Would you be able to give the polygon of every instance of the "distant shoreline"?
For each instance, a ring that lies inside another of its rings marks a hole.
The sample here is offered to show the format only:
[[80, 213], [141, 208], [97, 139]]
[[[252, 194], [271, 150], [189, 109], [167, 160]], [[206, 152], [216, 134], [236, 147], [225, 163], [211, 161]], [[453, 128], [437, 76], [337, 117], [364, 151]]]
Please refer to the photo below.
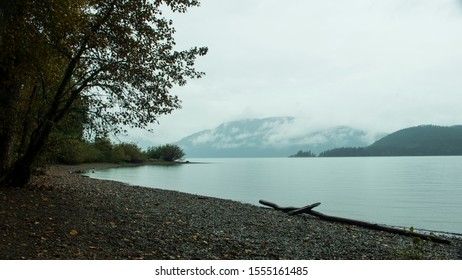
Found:
[[71, 173], [86, 173], [92, 170], [99, 170], [113, 168], [139, 167], [144, 166], [171, 166], [189, 164], [205, 164], [201, 162], [179, 161], [172, 162], [152, 161], [145, 161], [147, 162], [135, 163], [93, 163], [71, 164], [70, 165], [64, 164], [55, 164], [50, 168], [56, 168], [62, 170], [66, 170]]

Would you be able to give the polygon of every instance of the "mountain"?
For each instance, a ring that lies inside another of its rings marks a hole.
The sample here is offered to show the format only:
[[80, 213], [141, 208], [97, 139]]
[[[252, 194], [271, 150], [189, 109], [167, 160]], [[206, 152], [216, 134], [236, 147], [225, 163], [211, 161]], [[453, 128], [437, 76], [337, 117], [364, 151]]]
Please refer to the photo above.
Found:
[[447, 127], [443, 126], [427, 125], [412, 127], [400, 130], [386, 136], [367, 147], [349, 148], [339, 148], [323, 152], [319, 156], [426, 156], [449, 155], [462, 155], [462, 126], [460, 125]]
[[300, 150], [309, 151], [316, 153], [337, 147], [348, 146], [364, 146], [372, 143], [374, 139], [370, 140], [370, 135], [364, 131], [359, 130], [344, 126], [335, 127], [318, 131], [304, 132], [300, 125], [300, 121], [292, 117], [272, 117], [263, 119], [249, 119], [224, 123], [215, 128], [198, 132], [186, 137], [175, 143], [183, 149], [188, 157], [286, 157]]

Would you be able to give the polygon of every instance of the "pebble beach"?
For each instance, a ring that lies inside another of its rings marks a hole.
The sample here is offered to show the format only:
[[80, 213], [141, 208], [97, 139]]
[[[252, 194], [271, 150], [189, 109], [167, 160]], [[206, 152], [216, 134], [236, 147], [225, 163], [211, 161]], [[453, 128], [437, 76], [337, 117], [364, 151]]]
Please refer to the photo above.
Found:
[[271, 259], [372, 260], [421, 259], [455, 260], [462, 259], [462, 239], [455, 237], [447, 237], [452, 244], [442, 244], [389, 233], [367, 229], [356, 226], [324, 221], [306, 214], [294, 216], [268, 208], [227, 200], [158, 189], [133, 186], [117, 182], [92, 179], [68, 170], [84, 170], [92, 167], [99, 168], [112, 167], [103, 165], [83, 166], [52, 166], [43, 174], [34, 176], [29, 185], [22, 188], [0, 188], [0, 259], [20, 260], [25, 259], [63, 260], [74, 259], [103, 259], [107, 260], [124, 259], [201, 260]]

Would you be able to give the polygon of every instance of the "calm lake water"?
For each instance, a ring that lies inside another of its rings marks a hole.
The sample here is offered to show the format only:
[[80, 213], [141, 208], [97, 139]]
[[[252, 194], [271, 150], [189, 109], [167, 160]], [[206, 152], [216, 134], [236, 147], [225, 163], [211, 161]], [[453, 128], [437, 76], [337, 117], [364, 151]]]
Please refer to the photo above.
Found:
[[115, 180], [131, 184], [223, 198], [259, 205], [259, 199], [269, 200], [283, 206], [303, 206], [316, 202], [322, 202], [315, 210], [327, 214], [390, 225], [457, 233], [462, 233], [462, 157], [368, 157], [366, 158], [287, 158], [189, 159], [189, 161], [205, 164], [189, 164], [173, 166], [148, 166], [99, 170], [89, 175], [94, 178]]

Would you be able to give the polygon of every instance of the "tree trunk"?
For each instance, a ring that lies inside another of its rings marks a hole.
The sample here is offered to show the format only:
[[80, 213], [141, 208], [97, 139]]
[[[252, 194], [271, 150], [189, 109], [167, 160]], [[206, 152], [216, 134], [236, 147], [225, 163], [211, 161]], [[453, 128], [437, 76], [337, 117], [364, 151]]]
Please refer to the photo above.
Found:
[[0, 185], [3, 186], [22, 187], [26, 185], [29, 181], [32, 173], [32, 168], [34, 161], [31, 157], [27, 158], [23, 158], [15, 163], [4, 175], [0, 180]]
[[0, 185], [4, 185], [18, 187], [22, 187], [28, 183], [30, 179], [32, 171], [33, 166], [40, 153], [44, 146], [54, 126], [52, 122], [47, 122], [41, 129], [39, 128], [34, 132], [27, 149], [24, 155], [16, 161], [16, 163], [8, 170], [5, 173], [0, 179]]
[[13, 162], [14, 148], [14, 144], [15, 140], [14, 133], [10, 130], [5, 127], [1, 127], [2, 131], [0, 134], [0, 174], [4, 173], [4, 172], [10, 168]]
[[8, 18], [10, 17], [16, 5], [17, 0], [3, 0], [1, 1], [0, 2], [0, 46], [1, 46], [3, 42], [2, 38], [5, 31], [5, 27], [7, 19]]
[[0, 133], [0, 175], [6, 172], [11, 166], [13, 162], [14, 146], [14, 138], [13, 133]]
[[[2, 56], [2, 67], [0, 67], [0, 177], [1, 179], [12, 166], [14, 161], [16, 138], [16, 134], [17, 124], [16, 126], [17, 114], [16, 107], [20, 96], [21, 84], [14, 76], [11, 71], [18, 62], [18, 55], [12, 60], [12, 64], [5, 65], [3, 59], [6, 58]], [[3, 36], [7, 31], [7, 23], [10, 18], [16, 16], [15, 13], [17, 6], [17, 0], [2, 0], [0, 3], [0, 47], [3, 47]]]
[[17, 125], [17, 117], [16, 108], [20, 94], [20, 84], [11, 85], [3, 79], [9, 74], [4, 71], [0, 71], [0, 85], [3, 89], [0, 89], [0, 175], [10, 168], [13, 162]]

